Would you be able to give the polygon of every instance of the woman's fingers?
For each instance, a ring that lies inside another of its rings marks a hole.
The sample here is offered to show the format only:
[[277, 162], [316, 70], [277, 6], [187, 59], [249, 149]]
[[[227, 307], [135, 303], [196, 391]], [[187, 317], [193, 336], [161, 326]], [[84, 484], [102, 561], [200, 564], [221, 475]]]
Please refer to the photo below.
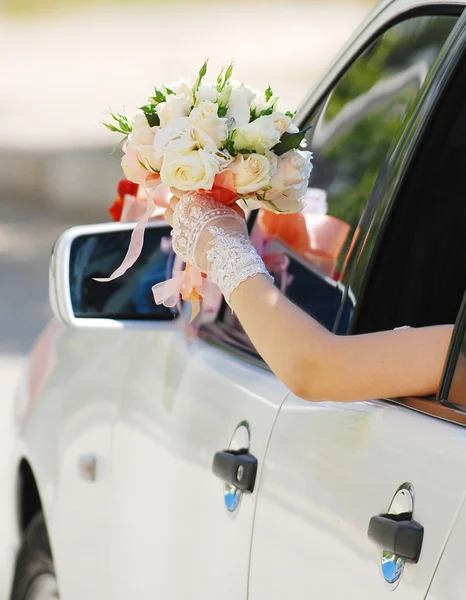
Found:
[[[169, 206], [165, 212], [164, 217], [167, 222], [172, 226], [173, 226], [173, 214], [180, 199], [175, 195], [174, 194], [170, 200], [169, 205]], [[174, 189], [175, 188], [171, 188], [172, 194]]]
[[170, 207], [174, 213], [176, 207], [180, 200], [178, 197], [174, 196], [172, 196], [172, 198], [170, 200]]
[[231, 208], [236, 212], [244, 219], [246, 219], [245, 213], [243, 209], [236, 203], [231, 206]]
[[171, 207], [168, 207], [164, 214], [164, 218], [169, 224], [169, 225], [173, 227], [173, 211]]
[[[173, 195], [170, 201], [170, 205], [167, 209], [164, 216], [165, 220], [173, 227], [173, 214], [177, 206], [180, 201], [180, 198], [183, 193], [175, 188], [170, 188], [170, 190]], [[244, 210], [236, 203], [235, 203], [230, 207], [244, 219], [246, 218]]]
[[172, 194], [172, 195], [177, 197], [180, 198], [186, 193], [176, 188], [172, 187], [170, 187], [170, 191]]

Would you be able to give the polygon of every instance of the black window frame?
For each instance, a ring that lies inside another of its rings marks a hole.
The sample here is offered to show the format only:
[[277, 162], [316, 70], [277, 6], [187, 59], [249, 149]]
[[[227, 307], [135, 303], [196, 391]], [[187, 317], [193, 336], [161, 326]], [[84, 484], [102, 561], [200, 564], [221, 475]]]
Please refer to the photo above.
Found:
[[458, 359], [463, 341], [466, 334], [466, 291], [458, 314], [446, 360], [441, 384], [436, 399], [437, 401], [447, 407], [452, 408], [461, 412], [466, 413], [466, 405], [454, 404], [448, 401], [451, 386], [454, 376]]

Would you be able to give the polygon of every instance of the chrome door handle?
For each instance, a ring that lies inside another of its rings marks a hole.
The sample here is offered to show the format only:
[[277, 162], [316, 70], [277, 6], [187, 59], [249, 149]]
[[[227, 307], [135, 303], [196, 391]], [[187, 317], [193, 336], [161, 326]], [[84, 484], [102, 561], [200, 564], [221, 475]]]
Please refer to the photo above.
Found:
[[424, 530], [423, 526], [411, 519], [411, 513], [403, 513], [399, 514], [383, 514], [372, 517], [369, 523], [368, 534], [369, 539], [384, 550], [404, 559], [406, 562], [417, 563], [419, 559], [422, 547]]
[[253, 492], [256, 478], [258, 460], [244, 448], [240, 450], [225, 450], [217, 452], [214, 456], [212, 467], [213, 473], [223, 481], [243, 491]]

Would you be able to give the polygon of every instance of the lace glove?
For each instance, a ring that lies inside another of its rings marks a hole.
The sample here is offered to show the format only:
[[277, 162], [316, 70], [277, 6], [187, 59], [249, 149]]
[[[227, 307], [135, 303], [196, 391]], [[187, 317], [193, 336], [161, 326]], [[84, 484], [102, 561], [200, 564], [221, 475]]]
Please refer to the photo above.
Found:
[[184, 195], [176, 207], [173, 217], [173, 229], [172, 234], [174, 251], [186, 262], [198, 268], [209, 275], [210, 279], [220, 288], [228, 304], [233, 291], [246, 279], [260, 273], [265, 274], [273, 280], [252, 244], [247, 231], [245, 220], [234, 210], [219, 203], [206, 194], [194, 192]]

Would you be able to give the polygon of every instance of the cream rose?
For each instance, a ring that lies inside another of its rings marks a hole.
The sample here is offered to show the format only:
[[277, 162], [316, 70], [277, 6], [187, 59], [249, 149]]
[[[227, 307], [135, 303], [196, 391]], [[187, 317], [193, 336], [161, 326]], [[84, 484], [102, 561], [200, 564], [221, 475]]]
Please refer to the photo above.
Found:
[[279, 158], [276, 172], [271, 178], [270, 183], [271, 189], [267, 192], [265, 197], [273, 203], [280, 212], [286, 212], [291, 213], [298, 212], [304, 208], [305, 204], [304, 197], [308, 187], [308, 182], [312, 166], [311, 160], [312, 156], [310, 152], [295, 150], [290, 150]]
[[212, 188], [215, 176], [220, 172], [219, 161], [214, 153], [201, 149], [183, 153], [169, 150], [164, 159], [161, 171], [161, 180], [163, 185], [176, 188], [183, 191], [187, 191], [203, 189], [209, 190]]
[[[154, 153], [153, 144], [156, 133], [161, 128], [155, 127], [150, 127], [144, 115], [138, 114], [134, 119], [133, 129], [124, 147], [124, 151], [128, 156], [122, 158], [122, 165], [125, 171], [127, 170], [133, 174], [133, 178], [127, 175], [127, 178], [137, 183], [141, 182], [134, 179], [135, 175], [141, 181], [143, 174], [139, 172], [140, 167], [148, 171], [157, 173], [161, 167], [161, 159], [157, 158]], [[138, 168], [135, 163], [139, 163]]]
[[202, 84], [199, 88], [196, 95], [198, 102], [211, 102], [215, 103], [218, 97], [218, 93], [214, 85]]
[[[143, 161], [144, 157], [133, 149], [128, 147], [121, 161], [121, 165], [126, 178], [133, 182], [147, 187], [151, 187], [155, 185], [159, 185], [160, 180], [151, 179], [148, 182], [147, 178], [154, 172], [143, 166], [144, 162]], [[142, 148], [153, 148], [151, 146], [141, 147]]]
[[280, 112], [275, 112], [271, 115], [271, 119], [274, 121], [275, 126], [279, 132], [280, 136], [288, 130], [290, 126], [291, 122], [291, 118], [288, 116]]
[[230, 88], [228, 102], [227, 119], [234, 118], [237, 127], [241, 127], [248, 124], [250, 120], [251, 103], [254, 97], [254, 92], [246, 86], [233, 82]]
[[156, 110], [160, 120], [160, 125], [163, 127], [175, 119], [188, 116], [192, 106], [192, 98], [184, 95], [170, 95], [167, 96], [167, 100], [157, 105]]
[[258, 191], [268, 185], [271, 179], [271, 176], [277, 168], [277, 158], [274, 154], [270, 153], [266, 156], [257, 153], [253, 153], [245, 156], [241, 154], [237, 155], [235, 159], [228, 168], [233, 173], [234, 179], [234, 185], [238, 194], [245, 195]]
[[156, 158], [162, 159], [167, 151], [170, 150], [187, 153], [196, 147], [197, 143], [193, 136], [193, 130], [188, 117], [181, 117], [173, 120], [167, 125], [161, 128], [156, 132], [153, 143], [154, 153]]
[[197, 142], [200, 147], [209, 150], [216, 150], [220, 148], [227, 138], [228, 132], [226, 123], [227, 119], [218, 117], [218, 106], [212, 102], [205, 101], [200, 103], [197, 107], [192, 110], [189, 116], [189, 123], [192, 125], [193, 137]]
[[257, 152], [263, 154], [277, 144], [280, 138], [280, 134], [271, 116], [263, 116], [243, 126], [236, 129], [233, 134], [233, 140], [235, 151], [246, 151]]

